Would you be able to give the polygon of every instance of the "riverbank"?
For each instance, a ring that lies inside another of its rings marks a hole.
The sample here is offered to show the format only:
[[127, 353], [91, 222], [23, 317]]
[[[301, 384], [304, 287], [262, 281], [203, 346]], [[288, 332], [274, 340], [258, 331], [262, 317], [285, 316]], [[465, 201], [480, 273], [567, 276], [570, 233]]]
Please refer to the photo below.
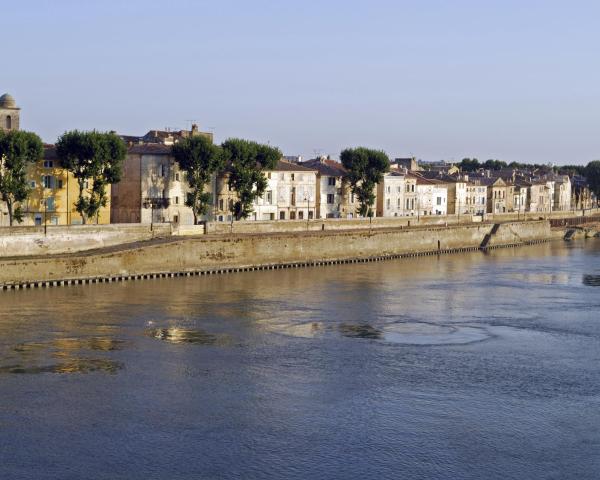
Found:
[[195, 237], [172, 237], [116, 246], [79, 253], [0, 259], [0, 289], [33, 288], [76, 284], [110, 282], [150, 278], [201, 275], [253, 270], [272, 269], [384, 260], [394, 258], [443, 254], [531, 244], [564, 238], [564, 228], [552, 229], [548, 220], [498, 223], [486, 223], [465, 225], [392, 229], [331, 231], [259, 234], [207, 235]]

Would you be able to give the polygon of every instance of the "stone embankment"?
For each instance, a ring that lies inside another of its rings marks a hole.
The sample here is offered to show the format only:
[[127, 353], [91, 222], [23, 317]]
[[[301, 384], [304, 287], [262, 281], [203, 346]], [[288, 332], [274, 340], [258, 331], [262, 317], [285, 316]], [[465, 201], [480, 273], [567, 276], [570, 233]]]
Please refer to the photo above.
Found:
[[205, 235], [196, 237], [171, 237], [110, 247], [86, 252], [28, 257], [0, 258], [0, 289], [30, 288], [85, 283], [111, 282], [144, 278], [184, 276], [265, 269], [291, 268], [305, 266], [372, 261], [422, 255], [432, 255], [538, 243], [563, 237], [565, 229], [552, 230], [547, 220], [498, 223], [385, 229], [256, 234]]

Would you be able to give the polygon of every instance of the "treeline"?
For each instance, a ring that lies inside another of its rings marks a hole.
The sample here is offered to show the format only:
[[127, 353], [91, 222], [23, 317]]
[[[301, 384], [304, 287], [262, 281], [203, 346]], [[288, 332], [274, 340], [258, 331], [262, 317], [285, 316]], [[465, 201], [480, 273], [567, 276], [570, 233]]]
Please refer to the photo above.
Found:
[[473, 172], [482, 169], [497, 171], [504, 169], [521, 169], [547, 171], [552, 171], [556, 173], [571, 176], [575, 174], [586, 176], [586, 166], [580, 165], [575, 165], [553, 166], [546, 164], [542, 164], [536, 163], [532, 164], [528, 163], [512, 162], [508, 163], [504, 161], [491, 159], [481, 162], [476, 158], [463, 158], [461, 162], [456, 165], [464, 172]]

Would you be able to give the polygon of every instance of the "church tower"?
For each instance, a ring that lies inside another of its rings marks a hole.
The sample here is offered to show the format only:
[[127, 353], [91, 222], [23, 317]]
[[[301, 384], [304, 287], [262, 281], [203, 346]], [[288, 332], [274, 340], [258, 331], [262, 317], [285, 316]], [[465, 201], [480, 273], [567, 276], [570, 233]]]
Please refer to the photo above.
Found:
[[0, 130], [8, 131], [13, 130], [19, 130], [20, 116], [20, 109], [17, 105], [13, 97], [7, 93], [0, 97]]

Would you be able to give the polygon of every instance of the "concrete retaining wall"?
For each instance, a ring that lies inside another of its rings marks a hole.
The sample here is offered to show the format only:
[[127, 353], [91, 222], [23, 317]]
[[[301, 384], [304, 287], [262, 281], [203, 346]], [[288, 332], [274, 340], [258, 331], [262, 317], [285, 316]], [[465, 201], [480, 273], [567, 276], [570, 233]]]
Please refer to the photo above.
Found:
[[58, 254], [83, 251], [147, 240], [157, 237], [171, 236], [171, 224], [145, 225], [135, 224], [120, 224], [118, 225], [84, 225], [62, 226], [48, 226], [44, 235], [44, 227], [14, 227], [0, 228], [0, 257], [28, 256]]
[[[290, 234], [212, 236], [172, 239], [101, 252], [92, 252], [51, 257], [16, 259], [0, 259], [0, 284], [5, 288], [10, 285], [41, 285], [72, 281], [76, 279], [126, 279], [155, 274], [163, 275], [190, 274], [199, 272], [228, 271], [247, 268], [261, 268], [295, 264], [315, 264], [373, 258], [379, 259], [428, 253], [445, 253], [458, 250], [478, 250], [483, 240], [492, 232], [493, 224], [481, 224], [441, 228], [437, 227], [400, 230], [351, 231], [337, 232], [309, 232]], [[503, 238], [513, 244], [518, 236], [520, 243], [531, 243], [545, 240], [546, 229], [538, 221], [530, 224], [523, 223], [498, 230], [500, 234], [494, 246], [499, 246]]]

